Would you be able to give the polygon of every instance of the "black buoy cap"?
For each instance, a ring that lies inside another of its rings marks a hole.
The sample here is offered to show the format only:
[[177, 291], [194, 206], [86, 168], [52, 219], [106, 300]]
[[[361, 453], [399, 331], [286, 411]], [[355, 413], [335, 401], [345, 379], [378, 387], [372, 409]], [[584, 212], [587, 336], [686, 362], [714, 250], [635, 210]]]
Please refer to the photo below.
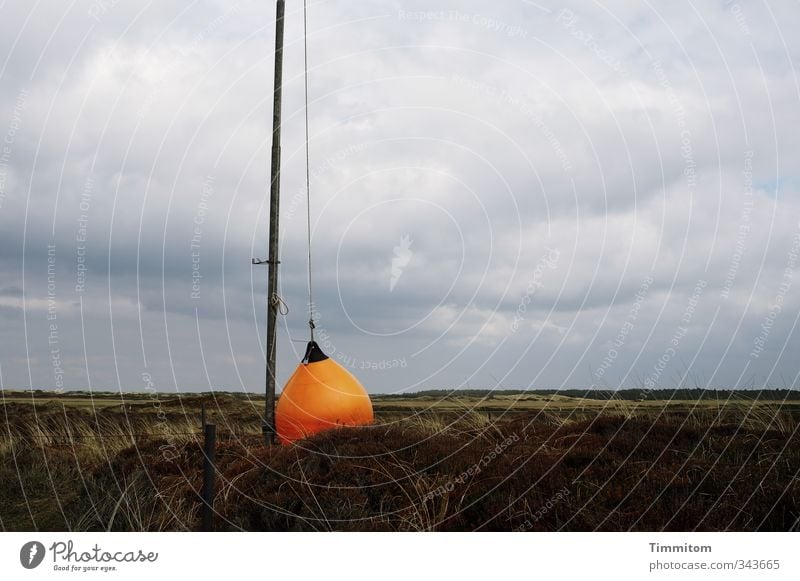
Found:
[[321, 349], [315, 341], [311, 341], [307, 344], [307, 348], [304, 356], [302, 360], [304, 364], [317, 362], [322, 361], [329, 358]]

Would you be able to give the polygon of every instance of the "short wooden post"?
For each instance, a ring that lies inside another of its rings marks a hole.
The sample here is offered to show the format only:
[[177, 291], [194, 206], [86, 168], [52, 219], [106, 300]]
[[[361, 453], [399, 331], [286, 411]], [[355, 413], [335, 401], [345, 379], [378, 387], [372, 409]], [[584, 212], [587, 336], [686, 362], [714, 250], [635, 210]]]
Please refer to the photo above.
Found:
[[213, 507], [215, 491], [215, 452], [216, 430], [215, 424], [206, 424], [204, 427], [204, 462], [202, 496], [203, 501], [202, 524], [202, 531], [208, 532], [213, 531]]
[[201, 401], [201, 428], [204, 432], [205, 431], [206, 421], [206, 412], [205, 403]]

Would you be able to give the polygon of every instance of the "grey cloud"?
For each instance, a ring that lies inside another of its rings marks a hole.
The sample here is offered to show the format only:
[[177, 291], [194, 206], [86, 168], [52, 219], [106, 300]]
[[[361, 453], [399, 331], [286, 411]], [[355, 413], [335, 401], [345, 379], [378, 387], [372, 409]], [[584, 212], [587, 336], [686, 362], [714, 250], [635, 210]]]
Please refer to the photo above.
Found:
[[[739, 382], [744, 361], [754, 382], [796, 376], [796, 364], [780, 352], [795, 345], [796, 286], [778, 295], [797, 228], [798, 91], [793, 66], [800, 45], [787, 26], [796, 16], [796, 5], [783, 1], [733, 14], [726, 4], [633, 6], [629, 2], [541, 4], [429, 3], [388, 1], [373, 3], [331, 2], [314, 5], [309, 21], [312, 200], [316, 303], [331, 347], [378, 391], [490, 383], [493, 375], [510, 385], [586, 387], [634, 303], [644, 277], [653, 278], [635, 328], [603, 380], [631, 384], [648, 377], [666, 346], [698, 280], [706, 281], [702, 309], [681, 341], [681, 353], [657, 379], [667, 385], [687, 372], [719, 385]], [[248, 261], [265, 255], [273, 7], [249, 2], [161, 3], [145, 8], [120, 1], [101, 13], [93, 2], [0, 8], [0, 45], [10, 57], [3, 71], [0, 141], [13, 121], [15, 99], [26, 98], [6, 164], [0, 206], [0, 287], [4, 381], [20, 385], [53, 383], [46, 334], [48, 244], [55, 243], [58, 319], [71, 386], [112, 385], [134, 390], [145, 361], [164, 388], [199, 389], [209, 384], [261, 389], [265, 272]], [[281, 373], [291, 368], [305, 319], [305, 228], [301, 24], [296, 6], [288, 8], [283, 156], [282, 295], [291, 308], [281, 335]], [[748, 356], [776, 299], [783, 304], [758, 359]], [[554, 248], [560, 256], [530, 293], [537, 260]], [[405, 357], [409, 367], [380, 371], [368, 363]], [[746, 198], [744, 170], [749, 162], [754, 192]], [[395, 248], [407, 236], [410, 254], [397, 259]], [[76, 292], [80, 263], [86, 267], [85, 290]], [[193, 272], [200, 273], [198, 298], [192, 298]], [[19, 318], [23, 288], [28, 328]], [[85, 332], [87, 349], [69, 340]]]

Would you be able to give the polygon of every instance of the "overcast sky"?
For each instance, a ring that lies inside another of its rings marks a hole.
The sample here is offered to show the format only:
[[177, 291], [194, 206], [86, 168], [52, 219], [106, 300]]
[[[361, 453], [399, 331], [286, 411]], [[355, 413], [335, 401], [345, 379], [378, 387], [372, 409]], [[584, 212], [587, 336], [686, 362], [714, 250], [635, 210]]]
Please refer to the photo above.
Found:
[[[350, 368], [372, 393], [442, 388], [728, 387], [797, 386], [800, 367], [800, 80], [800, 8], [796, 1], [604, 2], [337, 1], [309, 2], [311, 209], [318, 336], [324, 350]], [[263, 390], [266, 268], [250, 266], [251, 257], [265, 257], [275, 3], [243, 1], [10, 0], [0, 4], [0, 370], [3, 388], [259, 391]], [[301, 2], [288, 0], [286, 25], [280, 293], [290, 310], [280, 321], [278, 362], [281, 381], [295, 368], [307, 337]]]

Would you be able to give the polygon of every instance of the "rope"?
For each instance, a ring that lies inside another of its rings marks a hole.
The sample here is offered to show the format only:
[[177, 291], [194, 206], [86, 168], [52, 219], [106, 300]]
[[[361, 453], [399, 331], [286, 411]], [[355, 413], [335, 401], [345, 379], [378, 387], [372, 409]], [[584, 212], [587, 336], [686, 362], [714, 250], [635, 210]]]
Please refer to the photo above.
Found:
[[315, 325], [313, 317], [314, 311], [312, 277], [311, 220], [310, 191], [309, 131], [308, 110], [308, 60], [307, 37], [307, 0], [303, 0], [303, 22], [304, 59], [305, 123], [305, 138], [306, 172], [307, 222], [308, 274], [308, 299], [310, 339], [314, 342], [314, 333]]
[[276, 293], [273, 293], [270, 302], [271, 305], [277, 307], [278, 312], [283, 316], [287, 315], [289, 311], [289, 307], [282, 297]]

